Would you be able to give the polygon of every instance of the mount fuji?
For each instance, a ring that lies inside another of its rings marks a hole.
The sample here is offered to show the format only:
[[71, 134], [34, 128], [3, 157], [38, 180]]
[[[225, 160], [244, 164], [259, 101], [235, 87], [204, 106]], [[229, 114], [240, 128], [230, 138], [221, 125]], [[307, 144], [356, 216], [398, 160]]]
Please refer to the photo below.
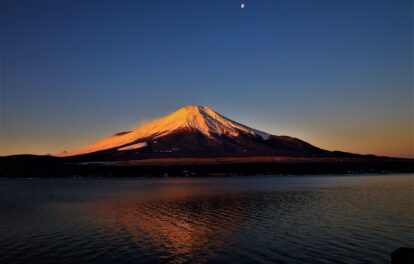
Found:
[[63, 152], [56, 155], [61, 157], [86, 156], [99, 160], [136, 160], [152, 158], [185, 157], [241, 157], [264, 156], [303, 157], [321, 157], [353, 156], [353, 154], [323, 150], [299, 139], [287, 136], [276, 136], [238, 123], [218, 113], [206, 106], [197, 106], [190, 105], [181, 108], [170, 114], [131, 131], [117, 133], [96, 143], [72, 152]]

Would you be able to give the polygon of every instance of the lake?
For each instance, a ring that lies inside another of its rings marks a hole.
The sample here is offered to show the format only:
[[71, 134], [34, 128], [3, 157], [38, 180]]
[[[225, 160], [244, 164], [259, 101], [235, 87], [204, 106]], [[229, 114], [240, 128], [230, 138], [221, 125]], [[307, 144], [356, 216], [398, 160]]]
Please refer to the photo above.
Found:
[[200, 178], [124, 179], [48, 179], [0, 180], [0, 263], [254, 263], [390, 263], [390, 253], [401, 246], [414, 247], [414, 174], [399, 175], [329, 176], [289, 176]]

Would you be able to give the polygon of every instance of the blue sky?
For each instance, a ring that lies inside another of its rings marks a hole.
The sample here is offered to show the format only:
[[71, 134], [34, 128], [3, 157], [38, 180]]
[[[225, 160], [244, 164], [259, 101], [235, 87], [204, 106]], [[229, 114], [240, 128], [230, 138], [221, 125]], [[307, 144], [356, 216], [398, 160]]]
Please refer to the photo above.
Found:
[[1, 155], [21, 153], [54, 153], [64, 149], [73, 150], [119, 131], [134, 128], [144, 121], [160, 117], [188, 104], [207, 105], [226, 116], [240, 122], [277, 135], [289, 135], [301, 138], [323, 148], [374, 154], [400, 156], [413, 156], [413, 85], [412, 0], [341, 0], [335, 1], [263, 0], [245, 1], [246, 8], [240, 9], [241, 1], [205, 0], [98, 1], [84, 0], [35, 1], [1, 0]]

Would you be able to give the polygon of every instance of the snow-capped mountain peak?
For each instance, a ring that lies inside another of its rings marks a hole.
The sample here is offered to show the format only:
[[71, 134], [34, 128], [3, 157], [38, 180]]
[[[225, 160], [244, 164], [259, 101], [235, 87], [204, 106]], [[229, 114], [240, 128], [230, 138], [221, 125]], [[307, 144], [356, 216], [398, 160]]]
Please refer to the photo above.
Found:
[[92, 145], [74, 152], [61, 154], [58, 156], [70, 156], [90, 153], [94, 152], [118, 147], [123, 148], [136, 143], [143, 139], [149, 138], [156, 139], [172, 133], [177, 130], [188, 129], [197, 131], [208, 137], [220, 136], [224, 135], [234, 137], [243, 134], [261, 138], [266, 141], [271, 135], [248, 127], [231, 120], [219, 114], [207, 106], [202, 106], [188, 105], [162, 118], [153, 121], [132, 131], [118, 133], [108, 138], [102, 140]]
[[211, 136], [213, 134], [220, 135], [224, 134], [228, 135], [237, 136], [240, 132], [263, 137], [261, 138], [267, 139], [269, 135], [263, 132], [258, 131], [233, 121], [219, 114], [207, 106], [196, 106], [190, 105], [182, 108], [162, 119], [158, 120], [164, 125], [165, 130], [170, 131], [177, 127], [184, 128], [189, 128], [197, 130], [207, 136]]

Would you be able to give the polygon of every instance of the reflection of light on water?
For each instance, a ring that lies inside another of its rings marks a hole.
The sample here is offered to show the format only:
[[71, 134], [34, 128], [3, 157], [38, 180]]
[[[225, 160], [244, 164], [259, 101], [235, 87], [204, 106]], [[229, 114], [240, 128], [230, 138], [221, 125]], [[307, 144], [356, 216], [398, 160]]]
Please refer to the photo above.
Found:
[[[88, 227], [99, 234], [91, 243], [94, 252], [101, 252], [107, 248], [120, 250], [112, 254], [118, 258], [141, 262], [203, 263], [216, 261], [224, 263], [242, 259], [248, 262], [301, 262], [306, 263], [335, 262], [338, 255], [346, 262], [352, 263], [356, 260], [369, 262], [374, 259], [384, 262], [388, 257], [387, 252], [407, 241], [412, 241], [412, 196], [413, 184], [412, 177], [374, 176], [357, 176], [335, 177], [306, 177], [254, 178], [257, 184], [246, 178], [212, 179], [173, 179], [134, 181], [121, 181], [110, 184], [110, 188], [98, 188], [99, 199], [77, 205], [73, 210], [81, 215], [87, 213]], [[63, 215], [67, 215], [73, 205], [69, 204], [62, 211]], [[361, 249], [361, 245], [371, 246]], [[102, 238], [109, 242], [101, 242]], [[328, 248], [330, 254], [325, 254]]]
[[81, 263], [201, 263], [205, 262], [234, 263], [336, 263], [340, 258], [343, 263], [389, 263], [389, 252], [401, 246], [413, 244], [413, 201], [414, 180], [412, 175], [370, 176], [276, 177], [186, 179], [132, 180], [6, 180], [0, 184], [0, 263], [41, 263], [44, 259], [51, 263], [72, 263], [74, 259]]
[[177, 262], [187, 261], [192, 258], [198, 262], [204, 262], [214, 256], [217, 251], [224, 247], [234, 234], [233, 230], [240, 222], [240, 214], [222, 215], [226, 210], [230, 212], [234, 208], [242, 208], [243, 204], [239, 200], [223, 201], [214, 197], [210, 199], [184, 198], [189, 193], [179, 189], [170, 191], [170, 199], [140, 202], [130, 197], [126, 200], [120, 200], [98, 204], [99, 220], [118, 237], [123, 230], [134, 240], [138, 247], [147, 248], [155, 247], [161, 259], [170, 259]]

